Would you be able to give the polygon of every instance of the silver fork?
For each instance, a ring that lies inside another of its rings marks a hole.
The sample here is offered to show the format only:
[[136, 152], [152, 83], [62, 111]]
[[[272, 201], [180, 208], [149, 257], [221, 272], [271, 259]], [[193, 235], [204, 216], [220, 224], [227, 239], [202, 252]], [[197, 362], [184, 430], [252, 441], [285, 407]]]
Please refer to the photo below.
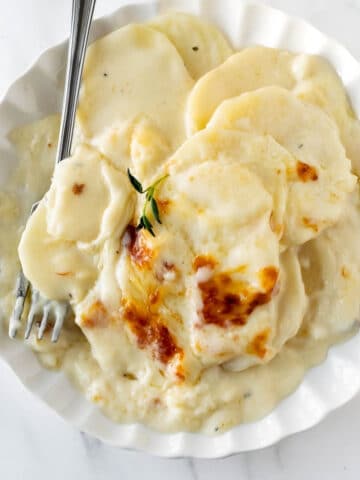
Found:
[[[80, 85], [88, 38], [96, 0], [73, 0], [72, 7], [72, 15], [64, 93], [58, 147], [56, 157], [56, 164], [70, 156]], [[9, 325], [9, 336], [14, 339], [20, 326], [27, 295], [31, 293], [31, 303], [25, 330], [25, 339], [29, 338], [36, 316], [43, 314], [38, 333], [38, 339], [42, 339], [48, 325], [49, 317], [53, 316], [55, 321], [51, 339], [54, 343], [58, 340], [69, 306], [67, 302], [55, 302], [42, 297], [40, 293], [31, 287], [22, 270], [20, 270], [17, 279], [15, 293], [15, 304]], [[30, 215], [36, 210], [38, 203], [32, 206]]]

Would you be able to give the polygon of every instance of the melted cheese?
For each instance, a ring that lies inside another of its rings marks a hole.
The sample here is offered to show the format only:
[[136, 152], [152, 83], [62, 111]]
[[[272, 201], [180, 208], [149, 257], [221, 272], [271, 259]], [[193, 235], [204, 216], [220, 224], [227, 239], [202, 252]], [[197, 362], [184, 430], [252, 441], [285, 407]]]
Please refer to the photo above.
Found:
[[315, 56], [300, 54], [294, 54], [286, 51], [259, 46], [245, 49], [233, 55], [221, 65], [202, 77], [197, 83], [191, 93], [187, 108], [187, 126], [189, 135], [201, 129], [205, 128], [215, 110], [224, 100], [264, 87], [273, 85], [289, 89], [298, 97], [321, 108], [333, 118], [338, 126], [341, 137], [348, 156], [352, 162], [357, 174], [360, 174], [360, 124], [354, 114], [338, 75], [325, 59]]
[[[75, 315], [67, 320], [59, 342], [52, 345], [48, 331], [40, 343], [33, 334], [29, 342], [47, 368], [62, 368], [87, 396], [116, 422], [143, 422], [158, 430], [217, 432], [264, 416], [297, 387], [307, 369], [323, 360], [330, 345], [355, 332], [359, 305], [360, 267], [360, 228], [358, 194], [350, 166], [359, 173], [359, 127], [341, 83], [332, 68], [321, 58], [259, 47], [249, 48], [234, 54], [221, 33], [212, 26], [188, 15], [170, 14], [143, 25], [129, 25], [95, 42], [89, 49], [79, 107], [74, 154], [56, 168], [50, 190], [28, 222], [18, 249], [25, 273], [36, 288], [50, 299], [70, 299]], [[31, 203], [44, 194], [50, 182], [59, 118], [53, 117], [13, 131], [10, 136], [21, 159], [20, 167], [0, 196], [0, 313], [8, 320], [12, 304], [12, 290], [17, 267], [16, 245]], [[144, 207], [144, 196], [134, 192], [125, 173], [128, 167], [146, 187], [164, 175], [169, 175], [154, 191], [162, 223], [158, 224], [148, 208], [156, 236], [135, 228]]]
[[276, 87], [267, 87], [224, 102], [215, 113], [209, 124], [210, 129], [233, 128], [271, 136], [292, 154], [293, 162], [288, 166], [287, 175], [290, 190], [285, 223], [285, 241], [289, 244], [301, 244], [314, 237], [324, 229], [336, 223], [343, 212], [348, 194], [355, 188], [356, 177], [351, 174], [351, 164], [347, 158], [336, 127], [326, 114], [314, 106], [303, 103], [286, 90]]
[[[288, 285], [299, 293], [292, 295], [289, 291], [286, 295], [287, 300], [294, 299], [293, 309], [298, 312], [298, 319], [292, 325], [300, 325], [306, 302], [300, 276], [293, 275], [296, 281], [286, 281], [286, 270], [280, 271], [279, 257], [280, 253], [279, 232], [273, 229], [274, 200], [269, 202], [271, 192], [278, 202], [277, 215], [281, 224], [287, 193], [285, 181], [282, 174], [291, 158], [281, 147], [268, 137], [263, 137], [231, 131], [207, 130], [193, 137], [170, 159], [166, 168], [170, 176], [161, 189], [160, 195], [173, 199], [169, 211], [164, 218], [164, 225], [167, 231], [175, 231], [182, 235], [190, 244], [192, 271], [188, 260], [185, 268], [184, 260], [178, 268], [183, 269], [190, 278], [188, 290], [192, 307], [190, 314], [190, 338], [193, 351], [206, 364], [222, 363], [239, 355], [244, 366], [269, 360], [278, 350], [271, 345], [279, 322], [283, 320], [278, 316], [277, 298], [276, 286], [279, 282], [285, 290]], [[263, 347], [251, 348], [264, 335]]]
[[180, 13], [170, 13], [152, 20], [148, 25], [166, 35], [175, 46], [183, 59], [186, 67], [189, 72], [194, 79], [198, 79], [206, 73], [224, 62], [233, 52], [232, 48], [219, 30], [212, 25], [191, 15]]
[[32, 215], [26, 226], [19, 245], [19, 256], [25, 276], [30, 279], [33, 286], [49, 299], [62, 300], [70, 300], [77, 302], [85, 296], [97, 277], [97, 268], [92, 256], [88, 255], [80, 250], [75, 243], [57, 239], [48, 234], [47, 229], [45, 200], [43, 201]]
[[[356, 236], [360, 229], [359, 200], [358, 190], [352, 197], [348, 204], [344, 215], [337, 225], [329, 229], [316, 239], [306, 244], [301, 248], [300, 256], [305, 284], [310, 301], [310, 305], [303, 321], [303, 332], [319, 341], [336, 333], [342, 333], [350, 330], [359, 315], [359, 303], [357, 299], [357, 293], [360, 287], [360, 251]], [[346, 248], [343, 248], [344, 239], [346, 239]]]
[[115, 167], [124, 171], [129, 167], [136, 177], [147, 183], [158, 173], [160, 168], [172, 151], [171, 145], [164, 135], [146, 115], [143, 115], [134, 120], [126, 122], [118, 126], [109, 128], [92, 140], [92, 144], [104, 155], [108, 158]]
[[[208, 129], [201, 132], [185, 143], [169, 161], [167, 167], [171, 176], [186, 169], [190, 168], [197, 163], [209, 162], [209, 168], [213, 168], [213, 163], [229, 159], [233, 160], [255, 174], [272, 198], [273, 203], [271, 215], [271, 228], [281, 239], [284, 228], [284, 221], [288, 192], [287, 172], [295, 162], [292, 156], [269, 136], [263, 136], [240, 132], [234, 130]], [[220, 197], [229, 195], [226, 184], [218, 187], [215, 175], [212, 180], [217, 189], [223, 189], [217, 193]], [[242, 209], [249, 203], [246, 199], [257, 200], [254, 195], [247, 193], [240, 204]], [[170, 191], [163, 196], [171, 198], [172, 192]], [[215, 204], [219, 198], [212, 197], [211, 201]], [[222, 214], [226, 215], [227, 207]], [[171, 208], [169, 208], [169, 214], [171, 214]], [[212, 195], [211, 190], [207, 193]], [[231, 214], [236, 215], [235, 211]]]
[[[19, 247], [19, 255], [25, 275], [31, 280], [32, 284], [48, 298], [57, 299], [69, 299], [75, 303], [82, 299], [94, 282], [96, 277], [99, 248], [105, 240], [113, 235], [120, 237], [125, 227], [132, 217], [134, 206], [134, 194], [125, 175], [116, 170], [102, 157], [91, 148], [84, 146], [78, 148], [74, 156], [60, 163], [55, 171], [51, 188], [27, 223]], [[67, 214], [71, 211], [72, 215]]]
[[[48, 193], [46, 202], [47, 214], [47, 230], [49, 234], [58, 239], [96, 246], [114, 234], [121, 234], [132, 217], [135, 201], [135, 195], [126, 176], [121, 172], [112, 167], [105, 158], [92, 148], [83, 145], [77, 148], [74, 156], [60, 163], [55, 170], [51, 188]], [[72, 212], [71, 216], [67, 212]]]
[[185, 139], [183, 113], [187, 97], [193, 84], [181, 57], [173, 45], [163, 34], [143, 25], [129, 25], [118, 30], [99, 40], [89, 47], [85, 63], [77, 117], [80, 130], [85, 137], [92, 138], [98, 136], [110, 127], [141, 115], [147, 115], [164, 134], [174, 147], [178, 145]]

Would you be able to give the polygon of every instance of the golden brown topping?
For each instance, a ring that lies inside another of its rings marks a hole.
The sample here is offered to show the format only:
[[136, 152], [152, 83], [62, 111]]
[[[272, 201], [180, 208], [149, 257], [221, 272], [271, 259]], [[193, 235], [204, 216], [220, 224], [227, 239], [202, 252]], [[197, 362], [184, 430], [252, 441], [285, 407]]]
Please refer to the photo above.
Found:
[[86, 184], [82, 184], [74, 183], [72, 187], [72, 191], [75, 195], [79, 195], [83, 192], [85, 185]]
[[302, 325], [297, 335], [299, 337], [305, 338], [310, 336], [310, 330], [309, 325], [305, 324], [307, 325]]
[[272, 297], [277, 282], [278, 270], [273, 266], [262, 269], [259, 273], [262, 283], [263, 289], [260, 291], [255, 290], [249, 283], [239, 280], [234, 280], [229, 274], [223, 273], [214, 276], [210, 279], [199, 284], [201, 292], [203, 303], [202, 317], [205, 324], [215, 324], [224, 328], [235, 325], [240, 326], [247, 324], [248, 318], [257, 307], [269, 303]]
[[160, 299], [160, 293], [159, 289], [157, 289], [155, 290], [149, 294], [149, 303], [150, 305], [154, 305], [158, 303]]
[[313, 222], [312, 220], [307, 217], [303, 217], [303, 219], [302, 219], [305, 226], [315, 231], [316, 232], [318, 232], [318, 225]]
[[176, 370], [176, 375], [178, 379], [178, 380], [183, 381], [185, 380], [185, 376], [184, 369], [182, 365], [179, 365]]
[[247, 353], [251, 355], [255, 355], [260, 358], [264, 358], [267, 352], [267, 343], [270, 333], [270, 329], [267, 329], [262, 332], [256, 335], [247, 347]]
[[274, 216], [274, 212], [272, 212], [270, 218], [270, 227], [273, 232], [280, 237], [282, 236], [284, 230], [284, 226], [275, 222]]
[[276, 228], [276, 223], [274, 219], [274, 211], [272, 211], [270, 216], [269, 225], [270, 223], [270, 228], [271, 228], [274, 233]]
[[302, 182], [314, 181], [318, 180], [318, 174], [315, 168], [315, 167], [309, 165], [298, 160], [297, 165], [297, 173]]
[[344, 266], [343, 266], [341, 270], [341, 274], [344, 278], [348, 278], [350, 277], [350, 273], [348, 269]]
[[166, 261], [164, 261], [163, 264], [164, 269], [169, 272], [172, 271], [176, 271], [176, 268], [174, 264], [170, 262]]
[[88, 328], [106, 328], [109, 324], [110, 318], [107, 309], [101, 301], [97, 300], [94, 304], [92, 304], [87, 312], [81, 315], [81, 326]]
[[56, 275], [61, 276], [69, 276], [73, 275], [73, 272], [56, 272], [55, 271]]
[[158, 407], [160, 407], [162, 404], [161, 399], [157, 397], [155, 398], [153, 398], [152, 403], [155, 408]]
[[268, 266], [259, 271], [259, 275], [260, 281], [263, 288], [266, 292], [271, 292], [273, 291], [279, 276], [279, 271], [276, 267], [272, 266]]
[[177, 272], [177, 268], [176, 267], [173, 263], [166, 261], [164, 261], [154, 274], [156, 278], [159, 282], [163, 282], [169, 273], [171, 272], [173, 273], [172, 277], [175, 278]]
[[161, 214], [165, 214], [168, 213], [170, 208], [171, 202], [169, 199], [157, 199], [157, 202], [159, 210]]
[[136, 229], [133, 225], [129, 225], [126, 230], [125, 234], [128, 234], [129, 240], [126, 245], [131, 257], [132, 261], [142, 268], [150, 268], [153, 256], [153, 252], [146, 244], [143, 232]]
[[169, 363], [175, 355], [183, 355], [182, 349], [178, 347], [172, 335], [166, 326], [161, 321], [158, 315], [150, 312], [141, 310], [133, 304], [129, 304], [125, 306], [124, 313], [124, 320], [125, 320], [136, 337], [138, 346], [141, 349], [150, 348], [154, 358], [165, 364]]
[[193, 267], [195, 271], [199, 270], [200, 268], [207, 267], [211, 269], [214, 269], [217, 263], [215, 259], [212, 256], [208, 255], [197, 255], [193, 261]]
[[91, 398], [93, 402], [97, 403], [101, 403], [104, 399], [100, 394], [96, 393], [97, 394], [94, 394]]
[[[44, 335], [46, 335], [51, 332], [53, 327], [52, 326], [50, 322], [48, 322], [45, 327], [44, 331]], [[41, 319], [37, 319], [35, 323], [36, 327], [40, 328], [41, 324]]]

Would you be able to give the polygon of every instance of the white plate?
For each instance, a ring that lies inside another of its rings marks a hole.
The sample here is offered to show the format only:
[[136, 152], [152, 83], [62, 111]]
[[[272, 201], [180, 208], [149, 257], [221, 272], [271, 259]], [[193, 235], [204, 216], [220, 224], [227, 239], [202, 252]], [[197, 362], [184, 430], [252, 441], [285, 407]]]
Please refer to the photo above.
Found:
[[[111, 422], [94, 405], [90, 403], [73, 387], [62, 373], [53, 373], [42, 368], [33, 353], [21, 341], [13, 342], [0, 328], [0, 354], [26, 386], [64, 418], [80, 429], [110, 444], [126, 448], [132, 448], [167, 457], [186, 456], [213, 458], [266, 447], [289, 435], [306, 429], [316, 424], [331, 411], [349, 401], [360, 389], [360, 334], [343, 345], [332, 348], [325, 362], [307, 373], [299, 388], [266, 417], [258, 422], [238, 426], [223, 434], [213, 437], [192, 433], [160, 434], [138, 424], [122, 425]], [[321, 55], [328, 58], [338, 71], [346, 87], [358, 116], [360, 116], [360, 66], [347, 50], [305, 22], [288, 16], [281, 12], [264, 6], [243, 4], [236, 0], [169, 0], [124, 7], [112, 14], [94, 22], [91, 38], [95, 39], [129, 22], [141, 22], [170, 9], [177, 9], [197, 14], [211, 20], [225, 32], [235, 47], [259, 44]], [[26, 74], [15, 82], [5, 96], [0, 106], [0, 185], [4, 183], [11, 170], [16, 164], [16, 159], [5, 139], [8, 132], [14, 127], [43, 117], [60, 110], [66, 50], [64, 43], [46, 51]]]

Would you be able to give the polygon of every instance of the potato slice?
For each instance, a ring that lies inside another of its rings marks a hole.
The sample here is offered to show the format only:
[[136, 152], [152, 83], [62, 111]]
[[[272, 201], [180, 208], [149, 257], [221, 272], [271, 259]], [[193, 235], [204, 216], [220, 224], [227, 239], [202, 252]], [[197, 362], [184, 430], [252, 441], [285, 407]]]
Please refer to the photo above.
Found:
[[[270, 318], [271, 331], [268, 326], [264, 328], [263, 332], [259, 331], [252, 338], [244, 350], [244, 354], [230, 361], [224, 365], [225, 369], [233, 371], [240, 371], [253, 365], [268, 363], [273, 357], [279, 353], [286, 342], [297, 334], [302, 323], [307, 308], [308, 302], [301, 274], [300, 264], [295, 249], [289, 249], [281, 255], [279, 292], [273, 303]], [[274, 334], [266, 333], [272, 331]]]
[[143, 115], [148, 116], [163, 133], [174, 148], [182, 142], [185, 136], [183, 119], [186, 100], [193, 83], [177, 50], [166, 36], [146, 26], [133, 24], [122, 28], [102, 38], [91, 45], [88, 50], [84, 68], [83, 81], [80, 95], [77, 119], [82, 135], [88, 138], [100, 135], [109, 128]]
[[23, 233], [19, 246], [19, 256], [25, 276], [31, 281], [32, 285], [46, 297], [55, 300], [68, 300], [76, 303], [85, 296], [94, 283], [97, 277], [97, 269], [93, 256], [81, 251], [75, 243], [57, 239], [48, 234], [46, 219], [46, 203], [44, 199], [30, 218]]
[[55, 171], [52, 184], [47, 196], [47, 230], [50, 235], [59, 239], [87, 244], [99, 244], [111, 236], [117, 231], [121, 234], [131, 218], [135, 204], [135, 194], [125, 174], [115, 168], [101, 155], [94, 149], [85, 145], [80, 145], [76, 150], [73, 156], [65, 160], [58, 165]]
[[359, 244], [360, 228], [359, 200], [358, 191], [352, 195], [344, 216], [335, 226], [325, 231], [317, 238], [307, 243], [301, 248], [299, 256], [301, 262], [304, 281], [310, 301], [309, 308], [304, 319], [302, 332], [316, 340], [323, 340], [338, 334], [350, 331], [359, 315], [360, 263], [360, 248]]
[[133, 215], [135, 203], [135, 194], [126, 176], [114, 168], [94, 149], [84, 145], [78, 147], [74, 156], [65, 160], [57, 166], [51, 187], [47, 195], [40, 203], [37, 209], [29, 219], [19, 245], [19, 255], [25, 275], [42, 294], [51, 299], [66, 299], [77, 302], [84, 297], [97, 278], [101, 250], [105, 242], [110, 238], [114, 238], [118, 246], [124, 229]]
[[196, 84], [189, 98], [186, 117], [188, 135], [205, 128], [216, 108], [225, 100], [259, 88], [273, 85], [292, 90], [296, 96], [321, 108], [334, 119], [339, 129], [342, 141], [356, 173], [360, 175], [360, 123], [356, 118], [348, 99], [340, 78], [332, 66], [324, 59], [318, 56], [291, 53], [287, 51], [262, 47], [250, 47], [230, 57], [221, 65], [201, 78]]
[[288, 91], [279, 87], [266, 87], [223, 102], [217, 110], [209, 123], [209, 128], [217, 129], [226, 128], [252, 132], [264, 135], [271, 135], [276, 141], [290, 152], [294, 160], [287, 173], [290, 189], [285, 224], [284, 242], [288, 245], [301, 244], [316, 236], [324, 229], [335, 224], [343, 213], [349, 193], [355, 188], [356, 178], [351, 172], [351, 165], [345, 154], [334, 122], [318, 108], [301, 101]]
[[231, 47], [219, 29], [207, 22], [189, 14], [181, 13], [169, 13], [156, 18], [147, 24], [151, 27], [166, 35], [175, 46], [182, 57], [185, 65], [192, 77], [196, 80], [206, 73], [224, 62], [233, 52]]
[[[163, 218], [163, 225], [166, 231], [183, 237], [190, 247], [187, 260], [181, 254], [175, 264], [186, 279], [187, 297], [178, 307], [182, 318], [186, 319], [192, 351], [205, 365], [221, 364], [236, 359], [235, 369], [241, 369], [257, 363], [265, 363], [275, 355], [286, 340], [297, 332], [306, 306], [306, 301], [298, 264], [294, 252], [284, 258], [284, 265], [280, 263], [279, 233], [272, 230], [272, 211], [277, 212], [277, 218], [282, 218], [287, 197], [286, 168], [292, 161], [291, 156], [271, 138], [237, 131], [213, 130], [209, 128], [189, 139], [169, 161], [165, 168], [170, 175], [161, 188], [160, 197], [171, 198], [169, 209]], [[290, 299], [291, 307], [296, 309], [297, 315], [290, 320], [284, 303]]]
[[291, 89], [295, 86], [295, 79], [290, 67], [293, 60], [293, 55], [287, 52], [261, 47], [252, 47], [236, 53], [230, 57], [220, 66], [206, 74], [195, 85], [188, 100], [186, 116], [188, 136], [206, 127], [215, 110], [224, 100], [238, 96], [243, 93], [267, 86], [276, 85]]

